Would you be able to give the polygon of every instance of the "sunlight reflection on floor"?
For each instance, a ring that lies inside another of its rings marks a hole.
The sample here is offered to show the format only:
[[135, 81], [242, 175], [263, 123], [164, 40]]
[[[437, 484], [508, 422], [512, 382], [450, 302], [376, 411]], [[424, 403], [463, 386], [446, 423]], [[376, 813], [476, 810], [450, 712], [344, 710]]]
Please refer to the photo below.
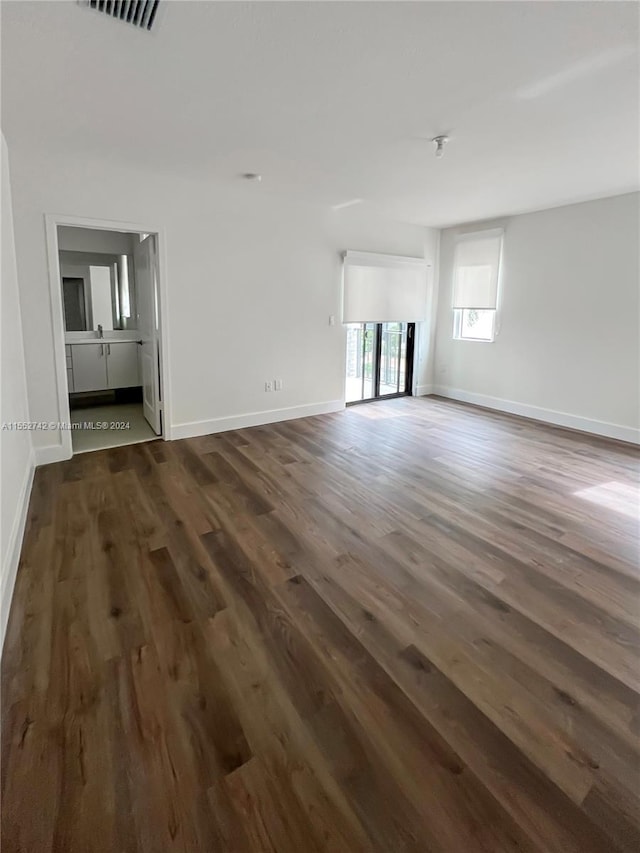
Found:
[[573, 493], [578, 497], [636, 519], [640, 520], [640, 484], [634, 484], [613, 481], [579, 490]]
[[384, 419], [404, 417], [410, 417], [413, 413], [409, 410], [403, 410], [397, 405], [392, 405], [397, 401], [389, 401], [387, 405], [384, 405], [384, 401], [371, 401], [373, 402], [356, 405], [349, 408], [349, 412], [371, 419]]

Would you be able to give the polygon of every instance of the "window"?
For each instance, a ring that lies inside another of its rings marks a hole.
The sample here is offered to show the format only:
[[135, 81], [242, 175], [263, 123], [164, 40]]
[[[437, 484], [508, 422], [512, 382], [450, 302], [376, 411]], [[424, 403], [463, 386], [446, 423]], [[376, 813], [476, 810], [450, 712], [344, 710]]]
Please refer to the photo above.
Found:
[[457, 339], [483, 341], [493, 341], [495, 337], [495, 310], [477, 309], [454, 309], [454, 338]]
[[501, 228], [488, 231], [480, 231], [458, 236], [454, 254], [453, 287], [453, 308], [454, 320], [453, 335], [454, 339], [492, 342], [495, 338], [495, 333], [503, 233]]

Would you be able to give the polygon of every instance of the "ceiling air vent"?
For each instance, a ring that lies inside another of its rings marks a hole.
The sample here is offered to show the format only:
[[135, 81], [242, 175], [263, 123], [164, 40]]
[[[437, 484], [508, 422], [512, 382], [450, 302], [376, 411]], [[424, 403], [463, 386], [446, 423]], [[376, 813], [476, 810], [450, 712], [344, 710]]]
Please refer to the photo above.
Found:
[[88, 0], [86, 5], [98, 11], [142, 29], [150, 31], [153, 26], [160, 0]]

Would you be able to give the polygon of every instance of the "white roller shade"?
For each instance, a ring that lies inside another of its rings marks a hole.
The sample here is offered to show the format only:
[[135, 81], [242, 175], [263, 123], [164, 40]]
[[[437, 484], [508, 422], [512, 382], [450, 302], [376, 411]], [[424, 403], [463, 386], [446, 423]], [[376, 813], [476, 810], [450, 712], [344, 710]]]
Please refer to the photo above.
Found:
[[490, 231], [476, 232], [458, 237], [455, 248], [454, 259], [453, 308], [480, 309], [496, 309], [503, 229], [494, 229]]
[[417, 321], [425, 319], [427, 307], [427, 264], [423, 259], [349, 251], [344, 254], [343, 305], [343, 323]]

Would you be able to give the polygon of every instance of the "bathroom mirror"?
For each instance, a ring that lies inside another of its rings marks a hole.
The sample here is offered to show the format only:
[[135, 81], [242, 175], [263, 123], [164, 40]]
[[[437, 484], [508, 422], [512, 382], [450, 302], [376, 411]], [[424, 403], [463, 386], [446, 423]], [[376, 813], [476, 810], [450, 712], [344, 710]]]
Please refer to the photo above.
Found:
[[127, 330], [136, 328], [132, 256], [128, 255], [104, 255], [89, 253], [60, 251], [60, 265], [66, 332]]

